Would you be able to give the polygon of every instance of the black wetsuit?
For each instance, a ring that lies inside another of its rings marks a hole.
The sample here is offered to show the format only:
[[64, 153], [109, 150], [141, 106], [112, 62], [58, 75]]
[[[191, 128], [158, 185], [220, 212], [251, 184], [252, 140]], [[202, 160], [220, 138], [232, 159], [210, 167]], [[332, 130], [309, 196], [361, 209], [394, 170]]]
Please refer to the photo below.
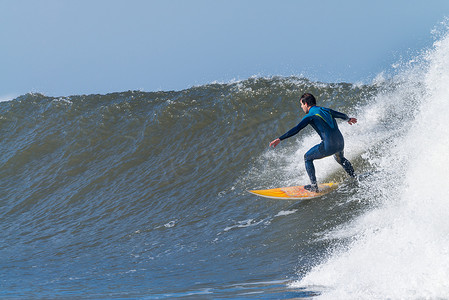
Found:
[[313, 164], [313, 160], [322, 158], [333, 155], [336, 160], [345, 170], [349, 175], [353, 177], [355, 176], [353, 168], [350, 162], [345, 158], [343, 153], [344, 145], [344, 140], [342, 135], [334, 118], [340, 118], [346, 120], [350, 120], [347, 115], [328, 108], [313, 106], [310, 109], [308, 114], [300, 121], [298, 125], [293, 128], [279, 138], [281, 141], [296, 134], [305, 127], [310, 124], [321, 137], [321, 143], [311, 148], [304, 156], [306, 170], [312, 184], [316, 184], [317, 182], [315, 174], [315, 169]]

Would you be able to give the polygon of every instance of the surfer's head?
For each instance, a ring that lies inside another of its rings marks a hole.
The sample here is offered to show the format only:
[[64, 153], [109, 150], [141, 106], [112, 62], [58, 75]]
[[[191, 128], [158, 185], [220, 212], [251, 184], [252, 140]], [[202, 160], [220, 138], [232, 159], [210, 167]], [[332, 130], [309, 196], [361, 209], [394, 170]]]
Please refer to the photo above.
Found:
[[300, 101], [301, 103], [306, 104], [311, 107], [316, 105], [316, 100], [314, 96], [312, 94], [308, 93], [305, 93], [301, 96]]
[[302, 95], [300, 99], [301, 107], [306, 114], [310, 112], [309, 111], [311, 107], [316, 105], [316, 101], [315, 97], [311, 94], [310, 93], [306, 93]]

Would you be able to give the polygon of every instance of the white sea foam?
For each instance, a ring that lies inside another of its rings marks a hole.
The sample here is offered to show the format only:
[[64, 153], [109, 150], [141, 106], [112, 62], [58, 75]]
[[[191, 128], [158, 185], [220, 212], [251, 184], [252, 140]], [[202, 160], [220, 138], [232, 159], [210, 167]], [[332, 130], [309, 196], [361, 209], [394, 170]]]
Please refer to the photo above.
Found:
[[288, 215], [293, 214], [298, 211], [296, 210], [298, 209], [292, 209], [294, 210], [289, 210], [285, 211], [283, 210], [279, 212], [279, 213], [275, 215], [275, 217], [284, 216]]
[[[359, 117], [361, 127], [371, 128], [366, 136], [355, 134], [348, 139], [359, 140], [363, 146], [368, 146], [371, 141], [387, 141], [378, 145], [378, 151], [373, 151], [366, 156], [380, 173], [370, 179], [360, 197], [375, 199], [377, 205], [353, 222], [325, 235], [329, 238], [353, 236], [352, 242], [333, 251], [327, 260], [314, 268], [300, 280], [290, 284], [294, 287], [304, 287], [322, 292], [321, 299], [449, 299], [449, 189], [447, 173], [449, 169], [449, 129], [448, 125], [449, 101], [449, 35], [434, 43], [434, 48], [426, 53], [412, 69], [404, 70], [393, 79], [398, 88], [380, 95]], [[383, 128], [378, 120], [388, 113], [392, 118], [382, 122], [395, 122], [397, 130], [373, 132], [376, 127]]]
[[255, 226], [265, 221], [263, 220], [261, 220], [257, 221], [253, 219], [247, 219], [249, 220], [240, 221], [236, 224], [231, 226], [226, 227], [224, 230], [225, 232], [231, 230], [231, 229], [240, 228], [244, 228], [252, 226]]

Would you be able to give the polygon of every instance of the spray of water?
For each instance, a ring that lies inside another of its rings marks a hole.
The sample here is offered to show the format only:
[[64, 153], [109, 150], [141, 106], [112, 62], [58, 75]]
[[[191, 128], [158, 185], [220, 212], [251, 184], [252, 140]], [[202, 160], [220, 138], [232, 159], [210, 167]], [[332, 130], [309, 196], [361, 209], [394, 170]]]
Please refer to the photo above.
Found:
[[338, 240], [348, 236], [350, 242], [331, 250], [328, 258], [298, 281], [290, 284], [294, 287], [305, 287], [322, 292], [321, 297], [325, 299], [400, 299], [449, 298], [449, 178], [449, 137], [449, 36], [442, 37], [427, 51], [392, 78], [382, 83], [386, 87], [371, 103], [360, 111], [360, 124], [356, 132], [343, 132], [348, 138], [367, 149], [363, 156], [377, 171], [363, 183], [360, 193], [355, 196], [360, 201], [373, 201], [372, 208], [354, 221], [328, 234], [326, 238]]

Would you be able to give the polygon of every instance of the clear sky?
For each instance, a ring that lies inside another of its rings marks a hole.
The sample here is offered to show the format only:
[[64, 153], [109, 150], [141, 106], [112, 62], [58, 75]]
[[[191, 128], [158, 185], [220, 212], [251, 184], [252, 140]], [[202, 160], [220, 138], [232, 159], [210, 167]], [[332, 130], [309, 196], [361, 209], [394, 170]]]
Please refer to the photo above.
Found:
[[394, 63], [432, 45], [434, 40], [431, 31], [449, 15], [449, 0], [270, 0], [16, 0], [0, 0], [0, 101], [29, 92], [37, 92], [52, 96], [64, 96], [76, 94], [104, 93], [131, 90], [155, 91], [160, 90], [179, 90], [202, 84], [243, 79], [253, 76], [290, 75], [305, 76], [313, 80], [328, 82], [368, 82], [382, 71], [388, 71]]

